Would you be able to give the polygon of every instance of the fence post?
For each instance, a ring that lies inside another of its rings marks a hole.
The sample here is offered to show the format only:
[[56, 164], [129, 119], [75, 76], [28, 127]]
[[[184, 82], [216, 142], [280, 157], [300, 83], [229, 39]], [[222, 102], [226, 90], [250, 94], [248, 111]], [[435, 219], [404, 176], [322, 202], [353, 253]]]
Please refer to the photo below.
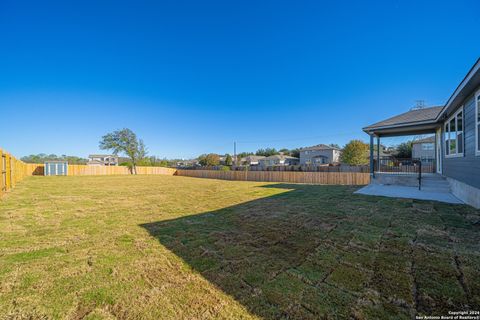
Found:
[[0, 150], [0, 196], [3, 192], [7, 191], [6, 190], [4, 174], [5, 171], [3, 157], [3, 153], [1, 149]]
[[12, 160], [12, 156], [10, 155], [10, 179], [11, 185], [10, 183], [10, 188], [13, 189], [15, 185], [15, 178], [16, 170], [14, 158]]
[[6, 167], [5, 172], [6, 170], [6, 191], [9, 191], [11, 188], [11, 168], [10, 155], [7, 153], [5, 156]]

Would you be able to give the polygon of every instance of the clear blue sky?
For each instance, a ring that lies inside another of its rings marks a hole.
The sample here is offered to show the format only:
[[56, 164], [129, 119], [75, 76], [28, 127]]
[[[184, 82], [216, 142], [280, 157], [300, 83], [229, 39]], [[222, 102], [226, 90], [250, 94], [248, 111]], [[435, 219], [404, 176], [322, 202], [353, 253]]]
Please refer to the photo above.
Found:
[[406, 111], [420, 98], [430, 105], [437, 105], [445, 102], [480, 54], [480, 1], [224, 1], [26, 1], [2, 0], [0, 6], [0, 146], [18, 156], [41, 152], [85, 156], [98, 151], [98, 141], [103, 134], [124, 127], [132, 128], [145, 142], [151, 154], [163, 157], [191, 157], [208, 152], [232, 152], [233, 140], [239, 141], [238, 151], [256, 150], [261, 147], [291, 148], [322, 143], [344, 143], [353, 138], [368, 139], [360, 128], [389, 116]]

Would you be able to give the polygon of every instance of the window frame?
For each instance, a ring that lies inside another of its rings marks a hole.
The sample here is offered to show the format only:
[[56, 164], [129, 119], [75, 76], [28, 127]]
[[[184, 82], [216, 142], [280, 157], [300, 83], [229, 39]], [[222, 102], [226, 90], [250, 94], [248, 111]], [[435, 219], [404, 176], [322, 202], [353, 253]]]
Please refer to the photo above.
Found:
[[475, 116], [474, 114], [475, 120], [475, 128], [474, 126], [475, 134], [475, 154], [476, 156], [480, 156], [480, 145], [479, 147], [480, 139], [479, 132], [480, 122], [479, 118], [480, 106], [480, 90], [478, 90], [475, 94], [474, 98], [475, 110]]
[[[444, 122], [444, 137], [443, 141], [444, 145], [444, 152], [445, 158], [450, 158], [463, 157], [465, 152], [465, 117], [464, 106], [462, 105], [457, 111]], [[447, 126], [450, 130], [450, 123], [454, 118], [456, 138], [455, 147], [455, 153], [451, 153], [450, 148], [450, 134], [451, 130], [447, 131]], [[458, 132], [462, 133], [462, 144], [463, 152], [461, 153], [458, 152]], [[458, 131], [458, 120], [457, 116], [462, 112], [462, 130]], [[447, 144], [445, 143], [447, 140], [447, 134], [448, 136], [448, 154], [447, 151]]]

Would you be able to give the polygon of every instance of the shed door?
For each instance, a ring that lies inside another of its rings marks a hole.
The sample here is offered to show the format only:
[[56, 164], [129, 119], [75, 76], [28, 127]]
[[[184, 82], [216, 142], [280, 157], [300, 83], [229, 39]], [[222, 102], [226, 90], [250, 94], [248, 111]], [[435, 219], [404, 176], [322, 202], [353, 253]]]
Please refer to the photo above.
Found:
[[56, 167], [56, 163], [50, 163], [49, 166], [49, 170], [48, 175], [54, 175], [58, 174], [55, 172], [57, 172]]
[[57, 163], [57, 170], [56, 175], [64, 175], [64, 164], [62, 163]]

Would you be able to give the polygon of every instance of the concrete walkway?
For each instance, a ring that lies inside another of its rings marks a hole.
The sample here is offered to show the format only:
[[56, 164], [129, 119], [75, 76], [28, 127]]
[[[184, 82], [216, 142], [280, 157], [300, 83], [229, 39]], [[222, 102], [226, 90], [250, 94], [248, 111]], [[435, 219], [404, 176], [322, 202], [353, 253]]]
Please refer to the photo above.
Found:
[[418, 190], [418, 187], [413, 187], [392, 185], [370, 184], [356, 191], [355, 193], [359, 194], [381, 196], [399, 198], [406, 198], [424, 200], [431, 200], [455, 204], [462, 204], [464, 203], [449, 192], [442, 192], [428, 191]]

